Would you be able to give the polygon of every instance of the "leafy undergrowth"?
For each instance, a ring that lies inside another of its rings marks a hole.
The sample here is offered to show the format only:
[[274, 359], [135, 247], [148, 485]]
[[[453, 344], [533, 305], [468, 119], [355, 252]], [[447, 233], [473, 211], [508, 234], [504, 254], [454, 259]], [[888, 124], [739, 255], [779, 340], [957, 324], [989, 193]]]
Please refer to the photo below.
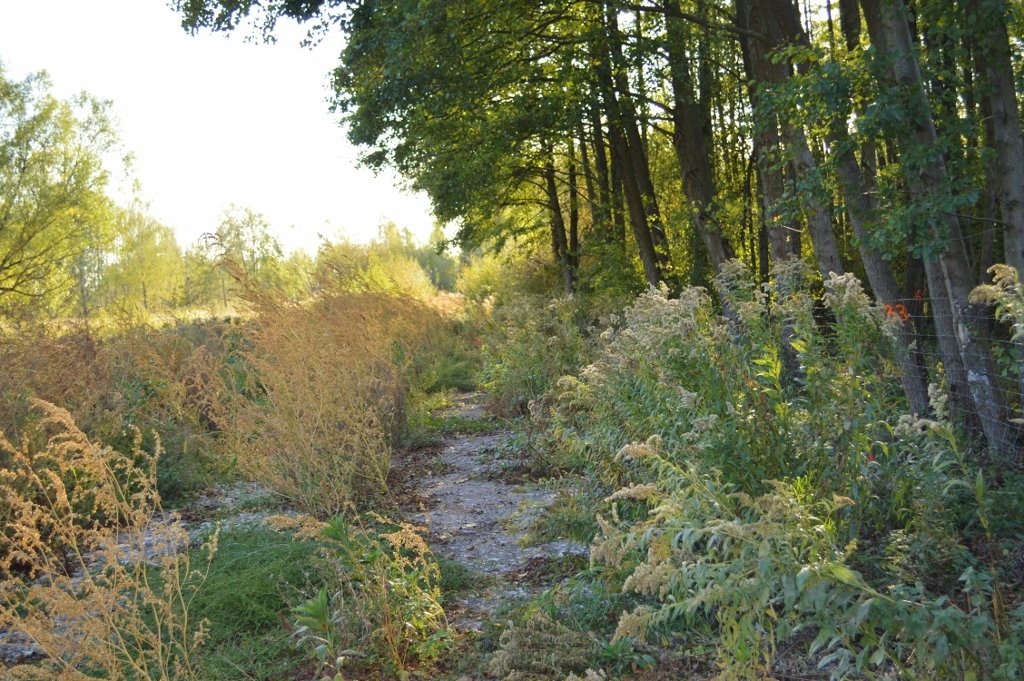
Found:
[[[695, 678], [753, 679], [793, 676], [816, 678], [1018, 678], [1024, 668], [1023, 524], [1016, 510], [1024, 493], [1014, 462], [1004, 458], [999, 466], [950, 423], [943, 392], [933, 384], [930, 417], [910, 416], [899, 388], [892, 327], [851, 276], [830, 278], [819, 302], [798, 262], [776, 269], [771, 287], [757, 288], [739, 263], [730, 263], [716, 283], [731, 317], [723, 318], [703, 289], [685, 289], [675, 299], [658, 292], [646, 293], [589, 339], [570, 326], [566, 304], [531, 307], [539, 319], [496, 341], [501, 347], [485, 355], [500, 396], [532, 391], [520, 444], [519, 474], [558, 478], [563, 491], [532, 528], [537, 540], [563, 533], [592, 540], [590, 569], [567, 581], [586, 617], [576, 622], [570, 610], [553, 606], [569, 586], [561, 585], [514, 617], [492, 670], [505, 678], [615, 677], [664, 678], [681, 670]], [[557, 337], [576, 350], [573, 356], [543, 352]], [[547, 677], [530, 665], [536, 657], [558, 672]], [[1016, 296], [1015, 287], [988, 291], [988, 295]], [[585, 668], [579, 650], [592, 646]], [[1017, 308], [1002, 303], [1003, 315]]]
[[308, 678], [311, 671], [308, 656], [296, 647], [286, 626], [289, 609], [303, 600], [322, 579], [309, 558], [318, 554], [319, 543], [308, 540], [296, 540], [280, 532], [262, 528], [250, 528], [224, 532], [220, 537], [217, 554], [211, 566], [207, 580], [193, 600], [193, 615], [208, 620], [210, 634], [200, 654], [200, 678], [218, 681], [244, 678], [264, 680]]

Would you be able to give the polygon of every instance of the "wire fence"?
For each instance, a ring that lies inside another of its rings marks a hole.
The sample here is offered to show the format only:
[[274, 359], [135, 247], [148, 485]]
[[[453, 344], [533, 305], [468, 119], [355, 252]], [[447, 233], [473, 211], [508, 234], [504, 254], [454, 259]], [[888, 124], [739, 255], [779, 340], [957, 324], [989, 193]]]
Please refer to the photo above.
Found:
[[[969, 429], [990, 432], [989, 427], [996, 426], [1014, 431], [1010, 438], [1017, 453], [1024, 452], [1024, 339], [1014, 340], [1014, 324], [998, 320], [991, 306], [974, 305], [957, 313], [939, 311], [955, 309], [956, 302], [949, 299], [932, 298], [926, 289], [917, 289], [909, 296], [893, 300], [881, 306], [887, 317], [913, 328], [913, 344], [909, 350], [913, 358], [927, 373], [929, 381], [940, 384], [949, 391], [948, 411], [954, 422]], [[948, 367], [947, 355], [962, 361], [962, 348], [967, 341], [973, 344], [976, 360], [971, 366]]]

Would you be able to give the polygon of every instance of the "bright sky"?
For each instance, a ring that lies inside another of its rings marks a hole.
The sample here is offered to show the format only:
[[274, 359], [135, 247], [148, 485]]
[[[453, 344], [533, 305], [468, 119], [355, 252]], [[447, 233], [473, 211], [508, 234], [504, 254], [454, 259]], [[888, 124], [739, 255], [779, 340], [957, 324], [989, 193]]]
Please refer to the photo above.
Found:
[[357, 167], [357, 154], [328, 108], [328, 75], [341, 49], [336, 37], [311, 50], [298, 47], [304, 31], [282, 22], [276, 46], [244, 42], [244, 35], [187, 35], [180, 27], [180, 18], [159, 0], [0, 0], [0, 56], [10, 77], [18, 79], [38, 70], [48, 70], [58, 95], [65, 97], [82, 90], [113, 102], [125, 148], [134, 155], [134, 173], [152, 215], [175, 229], [183, 246], [216, 227], [222, 212], [231, 204], [249, 207], [266, 215], [287, 251], [301, 247], [315, 253], [319, 234], [336, 239], [340, 234], [358, 242], [372, 239], [382, 221], [392, 220], [424, 241], [434, 225], [427, 198], [395, 188], [401, 181], [393, 175], [375, 177], [369, 170]]

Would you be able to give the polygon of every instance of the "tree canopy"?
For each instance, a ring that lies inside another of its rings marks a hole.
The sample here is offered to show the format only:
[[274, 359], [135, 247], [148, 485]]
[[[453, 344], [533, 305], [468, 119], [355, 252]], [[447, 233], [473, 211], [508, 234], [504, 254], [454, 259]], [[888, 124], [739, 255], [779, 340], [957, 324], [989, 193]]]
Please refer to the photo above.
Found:
[[108, 114], [108, 104], [83, 94], [69, 101], [60, 101], [49, 92], [50, 84], [46, 74], [34, 74], [21, 81], [10, 80], [0, 65], [0, 305], [19, 305], [29, 299], [40, 301], [61, 288], [70, 288], [72, 267], [76, 265], [81, 276], [85, 276], [87, 251], [110, 242], [109, 217], [111, 205], [106, 193], [108, 173], [103, 164], [105, 156], [117, 149], [118, 139]]

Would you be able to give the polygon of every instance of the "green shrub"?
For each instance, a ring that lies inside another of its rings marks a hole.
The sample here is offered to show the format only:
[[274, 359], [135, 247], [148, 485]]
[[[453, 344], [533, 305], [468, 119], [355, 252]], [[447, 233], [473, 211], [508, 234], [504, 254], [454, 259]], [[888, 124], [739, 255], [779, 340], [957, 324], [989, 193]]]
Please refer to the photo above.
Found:
[[886, 320], [850, 275], [825, 281], [824, 315], [817, 313], [803, 267], [795, 262], [775, 270], [772, 287], [760, 292], [737, 262], [726, 266], [716, 282], [728, 317], [717, 315], [703, 289], [685, 289], [675, 300], [658, 291], [643, 295], [602, 336], [591, 364], [575, 375], [558, 380], [553, 411], [545, 416], [552, 448], [584, 455], [604, 482], [617, 488], [600, 519], [602, 534], [592, 552], [593, 565], [623, 576], [623, 589], [647, 603], [621, 617], [611, 643], [714, 627], [719, 643], [718, 661], [726, 678], [759, 678], [770, 673], [782, 642], [800, 644], [802, 631], [814, 634], [806, 649], [834, 678], [895, 668], [909, 677], [1012, 678], [1020, 664], [1019, 641], [1024, 608], [1014, 609], [992, 555], [1001, 533], [1018, 526], [991, 499], [1015, 497], [1011, 489], [989, 490], [983, 472], [972, 467], [945, 415], [943, 395], [932, 389], [933, 419], [909, 418], [895, 378], [894, 347]]
[[292, 613], [296, 623], [296, 635], [300, 643], [312, 648], [322, 668], [338, 673], [349, 658], [355, 658], [355, 664], [380, 665], [391, 674], [403, 674], [413, 666], [428, 667], [449, 651], [453, 639], [441, 603], [442, 573], [427, 544], [410, 525], [392, 523], [379, 516], [371, 515], [365, 518], [363, 527], [354, 526], [341, 517], [333, 519], [322, 531], [326, 539], [325, 564], [330, 571], [327, 582], [316, 596], [296, 606]]
[[483, 352], [483, 382], [496, 406], [502, 411], [524, 413], [529, 402], [543, 396], [562, 375], [577, 370], [586, 356], [588, 342], [579, 319], [579, 308], [573, 299], [558, 299], [548, 302], [544, 298], [523, 296], [495, 309]]

